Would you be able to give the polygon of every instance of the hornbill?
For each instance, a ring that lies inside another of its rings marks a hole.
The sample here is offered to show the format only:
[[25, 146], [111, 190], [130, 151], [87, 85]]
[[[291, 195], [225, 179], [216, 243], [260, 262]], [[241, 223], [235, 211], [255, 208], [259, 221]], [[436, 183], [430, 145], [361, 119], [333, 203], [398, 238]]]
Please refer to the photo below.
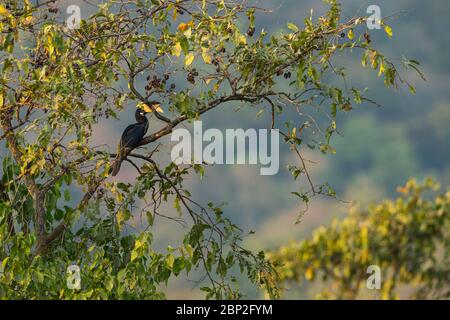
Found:
[[142, 140], [148, 129], [149, 123], [146, 114], [155, 110], [158, 112], [162, 113], [163, 111], [160, 106], [159, 102], [153, 101], [151, 103], [151, 107], [145, 104], [139, 104], [135, 113], [135, 118], [137, 123], [129, 125], [124, 131], [121, 138], [118, 148], [115, 160], [112, 165], [111, 172], [112, 176], [116, 176], [120, 169], [122, 162], [134, 148], [138, 147], [141, 140]]

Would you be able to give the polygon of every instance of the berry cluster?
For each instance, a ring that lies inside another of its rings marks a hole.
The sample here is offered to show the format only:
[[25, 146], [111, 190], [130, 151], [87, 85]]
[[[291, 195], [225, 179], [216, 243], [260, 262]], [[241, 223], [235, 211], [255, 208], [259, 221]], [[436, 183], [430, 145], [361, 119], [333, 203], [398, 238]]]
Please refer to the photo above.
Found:
[[148, 82], [145, 88], [148, 92], [149, 91], [153, 88], [157, 89], [161, 88], [162, 84], [165, 83], [165, 78], [164, 80], [154, 75], [152, 79], [149, 75], [147, 78], [146, 78]]
[[191, 83], [191, 84], [195, 84], [195, 76], [196, 78], [199, 74], [198, 71], [194, 68], [188, 73], [187, 77], [187, 81]]
[[[147, 81], [147, 85], [146, 85], [144, 90], [149, 91], [153, 89], [161, 89], [166, 83], [170, 78], [170, 76], [168, 73], [164, 73], [161, 79], [158, 76], [154, 75], [153, 77], [149, 76], [148, 75], [146, 79]], [[170, 90], [175, 90], [176, 86], [173, 82], [170, 86]]]
[[289, 71], [284, 72], [282, 69], [278, 69], [280, 70], [277, 70], [276, 75], [278, 76], [282, 76], [283, 74], [285, 79], [289, 79], [291, 76], [291, 72]]
[[[220, 72], [221, 70], [220, 68], [218, 59], [217, 59], [215, 55], [214, 57], [211, 61], [211, 62], [215, 67], [216, 65], [216, 72]], [[224, 47], [223, 50], [225, 50]]]
[[48, 62], [49, 56], [47, 51], [41, 50], [37, 50], [39, 51], [34, 51], [30, 53], [30, 57], [32, 60], [32, 64], [35, 68], [39, 68], [47, 64], [48, 64]]

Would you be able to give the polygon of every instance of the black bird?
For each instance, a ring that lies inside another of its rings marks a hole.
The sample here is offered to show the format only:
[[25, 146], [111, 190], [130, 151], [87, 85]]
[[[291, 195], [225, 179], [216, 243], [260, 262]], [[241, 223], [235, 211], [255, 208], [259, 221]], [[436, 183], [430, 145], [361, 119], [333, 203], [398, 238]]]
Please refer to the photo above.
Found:
[[112, 165], [112, 176], [116, 176], [120, 169], [122, 162], [134, 148], [138, 147], [140, 142], [145, 135], [148, 129], [149, 123], [146, 114], [155, 110], [162, 112], [159, 102], [153, 102], [151, 107], [144, 104], [136, 110], [135, 114], [135, 118], [137, 123], [130, 125], [125, 129], [122, 135], [118, 148], [116, 158]]

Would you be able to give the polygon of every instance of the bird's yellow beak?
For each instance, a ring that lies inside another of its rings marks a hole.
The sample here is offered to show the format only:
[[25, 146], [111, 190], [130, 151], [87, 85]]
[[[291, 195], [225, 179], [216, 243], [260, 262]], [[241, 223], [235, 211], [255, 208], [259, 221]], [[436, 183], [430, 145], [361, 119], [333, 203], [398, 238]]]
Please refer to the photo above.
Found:
[[153, 104], [152, 107], [151, 107], [144, 103], [142, 103], [137, 106], [146, 112], [150, 113], [154, 111], [154, 110], [160, 113], [164, 113], [164, 112], [160, 104]]

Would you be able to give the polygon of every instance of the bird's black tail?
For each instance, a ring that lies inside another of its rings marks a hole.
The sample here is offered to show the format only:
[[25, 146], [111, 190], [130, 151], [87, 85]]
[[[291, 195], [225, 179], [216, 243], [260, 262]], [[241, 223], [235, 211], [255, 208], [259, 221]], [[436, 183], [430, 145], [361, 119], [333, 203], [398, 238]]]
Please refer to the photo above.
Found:
[[116, 176], [120, 170], [121, 164], [124, 158], [124, 153], [120, 148], [119, 151], [118, 151], [115, 159], [112, 165], [112, 170], [111, 172], [112, 176]]

